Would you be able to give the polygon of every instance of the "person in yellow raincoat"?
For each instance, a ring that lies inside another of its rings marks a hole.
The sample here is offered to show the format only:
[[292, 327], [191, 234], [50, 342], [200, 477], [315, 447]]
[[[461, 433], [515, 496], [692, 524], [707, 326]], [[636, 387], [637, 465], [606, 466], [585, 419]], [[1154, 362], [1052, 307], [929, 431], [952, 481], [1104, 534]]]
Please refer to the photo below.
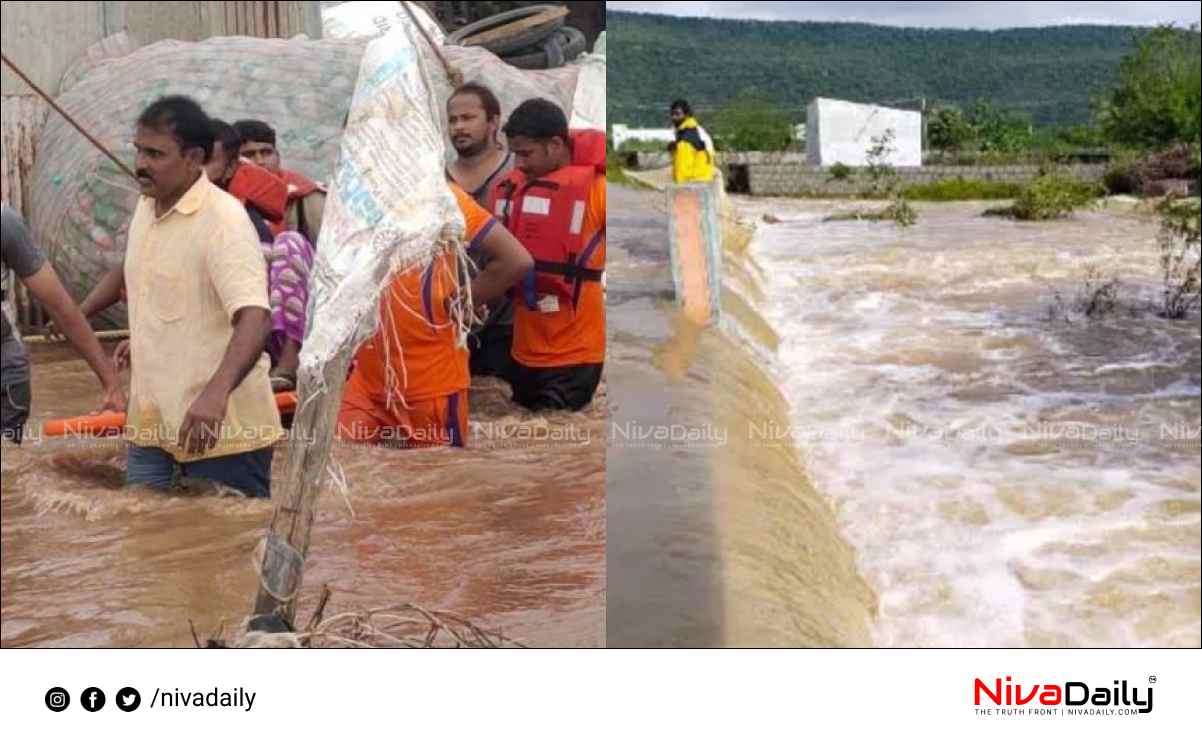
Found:
[[676, 137], [671, 146], [673, 154], [673, 178], [675, 183], [708, 182], [713, 179], [715, 170], [713, 146], [693, 115], [690, 105], [685, 100], [678, 100], [671, 103], [670, 114], [675, 129]]

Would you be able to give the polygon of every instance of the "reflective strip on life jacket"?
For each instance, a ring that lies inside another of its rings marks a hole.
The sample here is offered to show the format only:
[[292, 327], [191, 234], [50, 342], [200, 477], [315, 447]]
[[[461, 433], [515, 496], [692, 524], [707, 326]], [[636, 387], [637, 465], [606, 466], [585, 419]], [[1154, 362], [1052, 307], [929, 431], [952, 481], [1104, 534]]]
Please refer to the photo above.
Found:
[[521, 213], [542, 216], [549, 216], [551, 211], [551, 201], [549, 198], [533, 196], [525, 196], [522, 200]]
[[586, 206], [584, 201], [578, 199], [574, 206], [572, 219], [569, 230], [572, 235], [578, 235], [582, 232]]

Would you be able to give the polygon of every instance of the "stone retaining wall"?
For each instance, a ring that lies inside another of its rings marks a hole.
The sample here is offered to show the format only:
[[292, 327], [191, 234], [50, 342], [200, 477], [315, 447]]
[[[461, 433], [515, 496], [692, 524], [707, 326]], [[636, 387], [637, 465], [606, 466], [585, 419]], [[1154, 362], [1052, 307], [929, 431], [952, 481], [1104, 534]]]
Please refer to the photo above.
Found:
[[[749, 152], [745, 153], [719, 153], [719, 163], [726, 175], [728, 189], [766, 196], [815, 195], [847, 196], [860, 194], [868, 189], [869, 183], [863, 169], [855, 169], [847, 180], [832, 180], [829, 169], [808, 165], [805, 152], [774, 153]], [[897, 168], [897, 176], [904, 185], [922, 184], [959, 178], [963, 179], [1023, 184], [1038, 176], [1041, 167], [1036, 165], [981, 166], [931, 165], [917, 168]], [[671, 155], [666, 152], [627, 154], [627, 167], [643, 170], [671, 167]], [[1062, 167], [1064, 172], [1084, 180], [1101, 180], [1108, 166], [1103, 163], [1076, 163]]]
[[[839, 196], [861, 194], [869, 188], [869, 182], [862, 170], [855, 170], [847, 180], [833, 180], [829, 169], [788, 163], [753, 163], [745, 165], [735, 165], [727, 170], [728, 180], [739, 180], [743, 174], [747, 177], [750, 194], [763, 196], [824, 195]], [[900, 168], [895, 172], [903, 185], [915, 185], [957, 179], [1023, 184], [1039, 176], [1040, 167], [1036, 165], [1013, 166], [927, 166], [919, 168]], [[1100, 180], [1107, 169], [1106, 164], [1072, 164], [1064, 167], [1062, 172], [1083, 180]], [[731, 172], [746, 167], [745, 173]]]

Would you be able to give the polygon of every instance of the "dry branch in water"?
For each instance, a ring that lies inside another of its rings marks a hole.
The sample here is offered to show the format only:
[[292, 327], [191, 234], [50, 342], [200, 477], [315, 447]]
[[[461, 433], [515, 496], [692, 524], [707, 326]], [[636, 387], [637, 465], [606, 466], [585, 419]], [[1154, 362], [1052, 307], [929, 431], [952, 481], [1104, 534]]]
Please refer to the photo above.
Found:
[[406, 603], [363, 611], [347, 611], [322, 619], [331, 594], [329, 586], [325, 585], [314, 613], [302, 632], [269, 632], [247, 631], [230, 645], [220, 638], [221, 631], [207, 643], [207, 647], [272, 648], [525, 648], [522, 643], [497, 631], [486, 630], [460, 615], [447, 611], [429, 610], [412, 603]]
[[336, 615], [318, 624], [314, 630], [300, 634], [298, 639], [312, 647], [480, 648], [517, 648], [525, 646], [500, 632], [484, 630], [465, 618], [451, 612], [427, 610], [414, 604], [408, 603], [360, 612], [347, 612]]

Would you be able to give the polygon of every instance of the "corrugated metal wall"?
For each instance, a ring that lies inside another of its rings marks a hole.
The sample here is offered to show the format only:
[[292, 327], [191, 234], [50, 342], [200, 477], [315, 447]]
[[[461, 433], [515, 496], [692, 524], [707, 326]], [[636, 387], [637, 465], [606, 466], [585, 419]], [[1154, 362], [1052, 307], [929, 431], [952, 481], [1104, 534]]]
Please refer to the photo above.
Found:
[[[57, 92], [59, 80], [75, 58], [106, 35], [103, 7], [109, 3], [95, 2], [10, 2], [0, 2], [0, 38], [5, 56], [19, 65], [36, 84], [51, 93]], [[3, 95], [26, 94], [31, 92], [6, 66], [0, 74], [0, 91]]]
[[3, 114], [0, 118], [0, 139], [3, 143], [2, 171], [3, 176], [0, 190], [4, 203], [23, 213], [28, 196], [28, 177], [32, 170], [36, 149], [35, 133], [40, 130], [49, 109], [40, 99], [31, 95], [5, 97], [3, 104]]
[[[40, 99], [32, 96], [6, 96], [3, 100], [3, 110], [0, 122], [0, 200], [22, 214], [26, 214], [25, 208], [28, 203], [28, 186], [36, 151], [36, 133], [41, 130], [49, 109]], [[29, 299], [24, 287], [10, 275], [4, 277], [8, 291], [8, 301], [12, 308], [12, 319], [19, 328], [37, 327], [44, 323], [38, 309]]]

